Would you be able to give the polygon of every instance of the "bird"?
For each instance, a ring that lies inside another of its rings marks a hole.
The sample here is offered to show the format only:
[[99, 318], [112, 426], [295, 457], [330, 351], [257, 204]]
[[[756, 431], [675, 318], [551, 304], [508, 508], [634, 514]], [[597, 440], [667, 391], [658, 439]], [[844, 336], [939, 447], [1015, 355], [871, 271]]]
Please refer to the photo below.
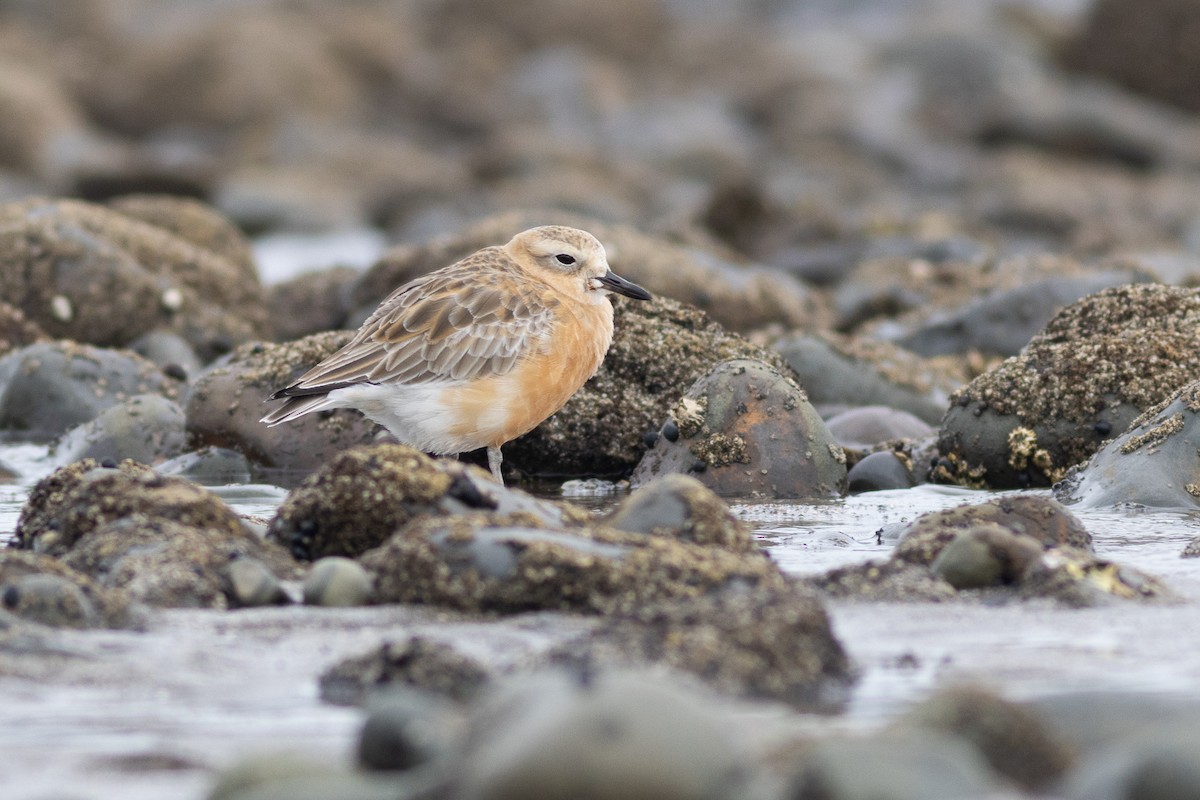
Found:
[[611, 293], [647, 302], [653, 295], [611, 271], [603, 245], [590, 232], [553, 224], [524, 230], [505, 244], [489, 246], [399, 287], [367, 318], [348, 343], [266, 400], [283, 402], [260, 419], [270, 427], [325, 409], [354, 408], [385, 428], [399, 442], [436, 456], [452, 455], [487, 447], [488, 466], [496, 481], [503, 486], [501, 445], [526, 433], [560, 409], [599, 368], [614, 337]]

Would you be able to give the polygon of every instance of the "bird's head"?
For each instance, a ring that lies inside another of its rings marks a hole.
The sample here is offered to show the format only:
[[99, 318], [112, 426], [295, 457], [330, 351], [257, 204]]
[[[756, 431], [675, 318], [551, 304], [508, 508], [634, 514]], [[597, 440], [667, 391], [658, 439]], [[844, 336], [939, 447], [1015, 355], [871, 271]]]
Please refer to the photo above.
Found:
[[648, 300], [652, 297], [645, 289], [613, 273], [609, 267], [604, 247], [593, 235], [578, 229], [562, 226], [543, 226], [530, 229], [516, 235], [505, 247], [516, 261], [549, 271], [551, 275], [580, 279], [585, 294], [600, 299], [609, 293], [615, 293], [642, 300]]

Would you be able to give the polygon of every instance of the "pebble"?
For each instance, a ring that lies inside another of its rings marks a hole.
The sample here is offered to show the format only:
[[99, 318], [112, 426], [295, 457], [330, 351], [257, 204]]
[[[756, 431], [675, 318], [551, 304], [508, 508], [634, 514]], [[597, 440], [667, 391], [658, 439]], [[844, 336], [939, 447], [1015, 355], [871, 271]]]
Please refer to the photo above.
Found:
[[373, 595], [373, 583], [370, 574], [357, 562], [347, 558], [330, 556], [314, 561], [303, 582], [303, 602], [308, 605], [331, 607], [363, 606], [370, 603]]

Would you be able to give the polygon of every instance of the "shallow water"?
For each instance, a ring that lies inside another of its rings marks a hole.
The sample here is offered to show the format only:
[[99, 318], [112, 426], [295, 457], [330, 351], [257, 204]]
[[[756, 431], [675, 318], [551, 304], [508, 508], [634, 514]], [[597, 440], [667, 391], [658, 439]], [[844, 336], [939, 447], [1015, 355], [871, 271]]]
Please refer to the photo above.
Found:
[[[228, 612], [174, 611], [156, 613], [146, 633], [46, 631], [0, 642], [11, 671], [0, 676], [0, 798], [203, 798], [214, 772], [251, 752], [288, 749], [337, 763], [348, 763], [362, 715], [357, 710], [326, 705], [318, 699], [316, 678], [329, 664], [415, 631], [452, 642], [471, 654], [498, 665], [512, 665], [587, 627], [589, 621], [556, 614], [531, 614], [488, 625], [432, 610], [391, 607], [331, 610], [291, 607]], [[1080, 515], [1093, 533], [1098, 554], [1160, 576], [1185, 599], [1174, 605], [1117, 604], [1100, 609], [1072, 610], [1039, 603], [988, 605], [965, 602], [934, 604], [829, 603], [832, 624], [862, 673], [845, 713], [835, 718], [798, 720], [772, 704], [739, 710], [747, 738], [759, 741], [806, 724], [850, 728], [876, 726], [937, 686], [960, 681], [979, 681], [1016, 699], [1083, 689], [1116, 689], [1200, 697], [1200, 652], [1188, 633], [1200, 628], [1200, 560], [1181, 560], [1177, 554], [1200, 529], [1200, 518], [1182, 514], [1091, 511]], [[800, 575], [887, 555], [887, 528], [934, 509], [985, 499], [987, 494], [943, 487], [924, 487], [820, 503], [748, 503], [735, 505], [784, 569]], [[5, 448], [2, 458], [23, 472], [23, 484], [0, 485], [0, 537], [12, 531], [30, 483], [48, 470], [38, 447]], [[244, 514], [266, 518], [285, 495], [277, 486], [255, 485], [217, 488], [222, 496]]]

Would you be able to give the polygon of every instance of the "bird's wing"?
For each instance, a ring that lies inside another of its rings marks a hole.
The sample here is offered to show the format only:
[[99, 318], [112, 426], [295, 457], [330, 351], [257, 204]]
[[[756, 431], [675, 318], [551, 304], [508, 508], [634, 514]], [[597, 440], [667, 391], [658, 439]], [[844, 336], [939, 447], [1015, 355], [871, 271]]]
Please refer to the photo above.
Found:
[[396, 290], [380, 305], [349, 343], [302, 376], [296, 383], [275, 393], [275, 398], [320, 394], [361, 382], [413, 384], [460, 381], [510, 372], [520, 358], [549, 333], [557, 301], [514, 269], [502, 269], [506, 256], [485, 250], [448, 268], [426, 275]]

